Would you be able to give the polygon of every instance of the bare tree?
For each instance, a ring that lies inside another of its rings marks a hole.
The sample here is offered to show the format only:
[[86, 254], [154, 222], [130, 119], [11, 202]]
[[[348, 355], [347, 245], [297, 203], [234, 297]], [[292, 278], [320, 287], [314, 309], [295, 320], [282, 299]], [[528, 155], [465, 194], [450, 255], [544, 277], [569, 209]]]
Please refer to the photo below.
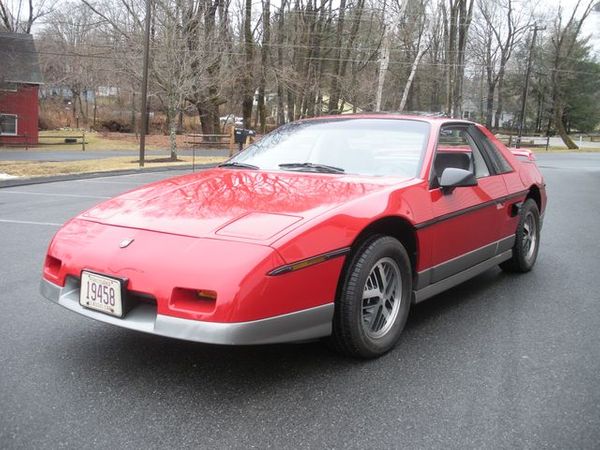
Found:
[[182, 21], [183, 17], [183, 11], [177, 1], [169, 0], [156, 1], [153, 43], [154, 51], [151, 67], [153, 77], [158, 88], [157, 95], [164, 107], [166, 114], [169, 138], [170, 156], [171, 160], [177, 160], [177, 150], [176, 137], [178, 126], [177, 116], [184, 110], [187, 97], [194, 92], [193, 85], [194, 75], [192, 71], [192, 66], [195, 62], [195, 56], [186, 45], [181, 45], [184, 41]]
[[[181, 121], [182, 111], [197, 110], [203, 134], [215, 134], [220, 132], [220, 113], [243, 115], [245, 126], [255, 125], [262, 131], [266, 130], [271, 96], [276, 92], [277, 123], [320, 114], [383, 109], [446, 111], [450, 115], [461, 117], [465, 74], [478, 90], [487, 125], [498, 124], [503, 111], [517, 111], [511, 99], [519, 88], [519, 66], [511, 63], [522, 43], [529, 20], [529, 7], [516, 7], [516, 0], [277, 0], [261, 0], [261, 9], [250, 0], [152, 0], [150, 83], [151, 104], [165, 112], [171, 143], [171, 157], [176, 158], [175, 138], [177, 115]], [[62, 22], [77, 30], [79, 18], [69, 17], [72, 7], [68, 6], [55, 26], [50, 15], [47, 26], [41, 28], [44, 67], [50, 79], [67, 84], [84, 99], [83, 92], [102, 83], [112, 83], [130, 95], [115, 101], [135, 120], [138, 91], [146, 0], [81, 0], [88, 18], [79, 25], [91, 28], [76, 41], [64, 37]], [[564, 116], [564, 88], [571, 80], [568, 59], [572, 41], [577, 38], [581, 8], [565, 25], [560, 12], [549, 54], [546, 89], [554, 107], [556, 127], [561, 130], [556, 117]], [[78, 99], [74, 115], [87, 116], [87, 107]], [[27, 4], [23, 0], [24, 12], [16, 14], [26, 23]], [[7, 14], [0, 11], [0, 22], [5, 29]], [[6, 10], [7, 0], [1, 0], [0, 5]], [[252, 107], [257, 92], [257, 108]]]
[[[589, 0], [580, 11], [581, 0], [578, 0], [567, 22], [563, 24], [563, 11], [560, 7], [555, 21], [551, 43], [552, 52], [551, 77], [553, 121], [558, 133], [566, 146], [570, 149], [578, 149], [578, 147], [568, 134], [563, 119], [565, 107], [565, 100], [564, 95], [565, 85], [571, 78], [573, 73], [569, 70], [570, 64], [570, 56], [577, 42], [582, 26], [584, 22], [591, 12], [596, 0]], [[581, 15], [577, 16], [581, 10]]]
[[253, 59], [254, 43], [252, 29], [252, 0], [245, 0], [243, 24], [243, 34], [244, 52], [245, 64], [241, 82], [243, 99], [242, 104], [242, 114], [245, 128], [250, 128], [254, 97], [253, 74]]
[[[487, 86], [486, 107], [486, 127], [492, 127], [492, 121], [494, 128], [498, 129], [503, 111], [503, 89], [507, 65], [513, 53], [515, 46], [520, 43], [525, 33], [531, 25], [531, 12], [524, 7], [519, 11], [515, 10], [513, 1], [498, 2], [490, 0], [478, 0], [477, 6], [480, 17], [475, 26], [474, 39], [474, 50], [477, 58], [484, 68]], [[497, 108], [494, 116], [494, 99], [497, 93]]]
[[405, 109], [410, 91], [420, 63], [425, 53], [428, 51], [431, 44], [431, 30], [432, 22], [431, 17], [437, 13], [433, 10], [428, 14], [427, 8], [430, 6], [428, 0], [420, 0], [414, 3], [413, 8], [409, 9], [409, 13], [411, 17], [410, 24], [409, 33], [410, 39], [414, 44], [414, 49], [415, 53], [410, 66], [411, 67], [409, 75], [404, 87], [398, 110], [402, 111]]
[[260, 54], [260, 71], [258, 92], [257, 105], [257, 118], [260, 122], [260, 132], [264, 133], [266, 129], [266, 119], [265, 92], [267, 80], [267, 72], [269, 52], [269, 45], [271, 36], [270, 29], [271, 26], [270, 21], [270, 0], [263, 0], [262, 3], [263, 10], [262, 23], [263, 29], [262, 42]]
[[285, 121], [284, 98], [284, 85], [283, 81], [284, 67], [283, 52], [285, 33], [284, 34], [285, 16], [285, 12], [287, 4], [287, 0], [281, 0], [281, 6], [278, 12], [277, 22], [276, 51], [276, 55], [277, 65], [274, 71], [276, 80], [277, 90], [277, 124], [282, 125]]
[[57, 0], [40, 0], [36, 1], [30, 0], [25, 1], [21, 0], [0, 0], [0, 32], [3, 27], [5, 31], [31, 34], [34, 23], [39, 19], [49, 14], [54, 10]]
[[[365, 4], [364, 0], [358, 0], [353, 6], [351, 10], [353, 14], [350, 17], [350, 30], [346, 33], [346, 18], [348, 6], [346, 0], [341, 0], [338, 14], [336, 30], [335, 46], [333, 50], [333, 65], [331, 71], [331, 79], [329, 91], [329, 95], [328, 110], [334, 113], [339, 112], [339, 104], [342, 93], [342, 84], [347, 72], [348, 62], [352, 50], [357, 39], [364, 10]], [[383, 8], [385, 10], [386, 0], [384, 0]]]
[[[195, 106], [200, 116], [202, 132], [209, 135], [219, 133], [219, 105], [226, 103], [221, 91], [223, 80], [221, 72], [226, 49], [229, 42], [227, 34], [229, 17], [229, 2], [225, 0], [165, 0], [156, 2], [159, 11], [173, 23], [178, 36], [174, 39], [161, 39], [161, 29], [165, 25], [154, 20], [152, 28], [153, 55], [161, 52], [172, 53], [184, 53], [186, 63], [182, 68], [187, 75], [185, 87], [187, 101]], [[90, 10], [106, 21], [113, 34], [113, 41], [119, 45], [121, 59], [126, 66], [131, 66], [131, 62], [139, 58], [143, 25], [143, 0], [114, 0], [110, 3], [97, 4], [87, 0], [81, 0]], [[173, 84], [164, 80], [157, 87]], [[178, 78], [173, 70], [170, 75], [175, 77], [174, 84]], [[137, 78], [137, 74], [131, 74]]]
[[[46, 28], [40, 35], [38, 41], [38, 46], [41, 51], [41, 61], [48, 83], [60, 87], [68, 87], [71, 93], [71, 108], [74, 125], [78, 127], [83, 123], [87, 124], [89, 111], [88, 106], [89, 92], [95, 92], [97, 74], [93, 66], [95, 58], [85, 57], [81, 55], [93, 55], [98, 58], [103, 58], [107, 57], [107, 52], [94, 45], [97, 38], [97, 25], [93, 23], [87, 10], [80, 3], [66, 2], [62, 9], [53, 11], [47, 18], [50, 28]], [[86, 108], [82, 105], [82, 96], [84, 97]]]
[[446, 2], [441, 3], [441, 11], [444, 18], [446, 67], [446, 112], [451, 116], [459, 118], [462, 114], [463, 85], [465, 66], [465, 52], [467, 41], [468, 33], [472, 18], [474, 0], [448, 0]]

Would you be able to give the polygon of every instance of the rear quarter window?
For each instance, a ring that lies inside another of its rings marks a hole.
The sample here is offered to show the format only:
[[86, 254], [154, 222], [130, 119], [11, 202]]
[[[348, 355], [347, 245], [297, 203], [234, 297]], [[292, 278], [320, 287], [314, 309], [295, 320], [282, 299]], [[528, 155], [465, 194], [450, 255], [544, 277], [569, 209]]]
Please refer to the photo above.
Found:
[[494, 171], [498, 174], [512, 172], [513, 168], [500, 151], [486, 135], [477, 128], [475, 128], [479, 140], [484, 147], [484, 150], [488, 155], [491, 162], [494, 167]]

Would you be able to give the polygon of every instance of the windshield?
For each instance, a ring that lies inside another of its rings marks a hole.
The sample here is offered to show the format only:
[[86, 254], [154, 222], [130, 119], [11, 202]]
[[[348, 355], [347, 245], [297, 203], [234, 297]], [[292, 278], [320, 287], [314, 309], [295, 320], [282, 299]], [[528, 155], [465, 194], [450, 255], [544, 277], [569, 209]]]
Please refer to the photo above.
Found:
[[429, 133], [429, 123], [413, 120], [383, 119], [325, 119], [302, 122], [296, 122], [280, 127], [249, 147], [229, 161], [231, 166], [251, 165], [261, 169], [360, 174], [360, 175], [417, 177], [422, 156], [427, 144]]

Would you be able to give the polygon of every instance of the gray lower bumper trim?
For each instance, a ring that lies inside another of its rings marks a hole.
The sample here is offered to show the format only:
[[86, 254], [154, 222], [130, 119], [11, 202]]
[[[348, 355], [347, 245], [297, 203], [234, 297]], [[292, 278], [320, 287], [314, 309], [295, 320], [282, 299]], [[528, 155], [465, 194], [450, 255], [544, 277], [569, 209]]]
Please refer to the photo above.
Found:
[[511, 258], [512, 256], [512, 249], [510, 249], [476, 265], [468, 269], [430, 285], [417, 291], [413, 291], [413, 299], [414, 303], [418, 303], [434, 296], [459, 284]]
[[300, 311], [250, 322], [222, 323], [198, 321], [157, 314], [155, 305], [141, 304], [133, 309], [122, 319], [84, 308], [79, 303], [79, 287], [76, 280], [67, 279], [64, 289], [42, 278], [40, 288], [41, 294], [46, 298], [64, 307], [87, 317], [110, 324], [142, 332], [186, 340], [213, 344], [246, 345], [294, 342], [324, 337], [331, 334], [334, 304], [331, 303]]

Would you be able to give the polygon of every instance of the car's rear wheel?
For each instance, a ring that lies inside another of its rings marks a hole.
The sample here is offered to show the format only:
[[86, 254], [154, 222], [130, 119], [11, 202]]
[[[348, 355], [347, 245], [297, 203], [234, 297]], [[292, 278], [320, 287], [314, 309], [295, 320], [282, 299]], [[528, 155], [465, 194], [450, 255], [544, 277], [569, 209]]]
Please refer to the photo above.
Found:
[[516, 232], [516, 236], [512, 258], [500, 264], [500, 266], [504, 271], [511, 272], [519, 272], [523, 273], [531, 270], [536, 262], [539, 249], [540, 237], [540, 223], [539, 210], [536, 203], [533, 199], [528, 199], [521, 208], [520, 217]]
[[335, 349], [345, 354], [358, 357], [370, 358], [379, 356], [390, 350], [397, 342], [404, 327], [409, 312], [412, 290], [412, 277], [410, 260], [404, 247], [397, 239], [387, 236], [374, 236], [363, 243], [357, 251], [353, 253], [345, 271], [335, 307], [333, 330], [331, 342]]

